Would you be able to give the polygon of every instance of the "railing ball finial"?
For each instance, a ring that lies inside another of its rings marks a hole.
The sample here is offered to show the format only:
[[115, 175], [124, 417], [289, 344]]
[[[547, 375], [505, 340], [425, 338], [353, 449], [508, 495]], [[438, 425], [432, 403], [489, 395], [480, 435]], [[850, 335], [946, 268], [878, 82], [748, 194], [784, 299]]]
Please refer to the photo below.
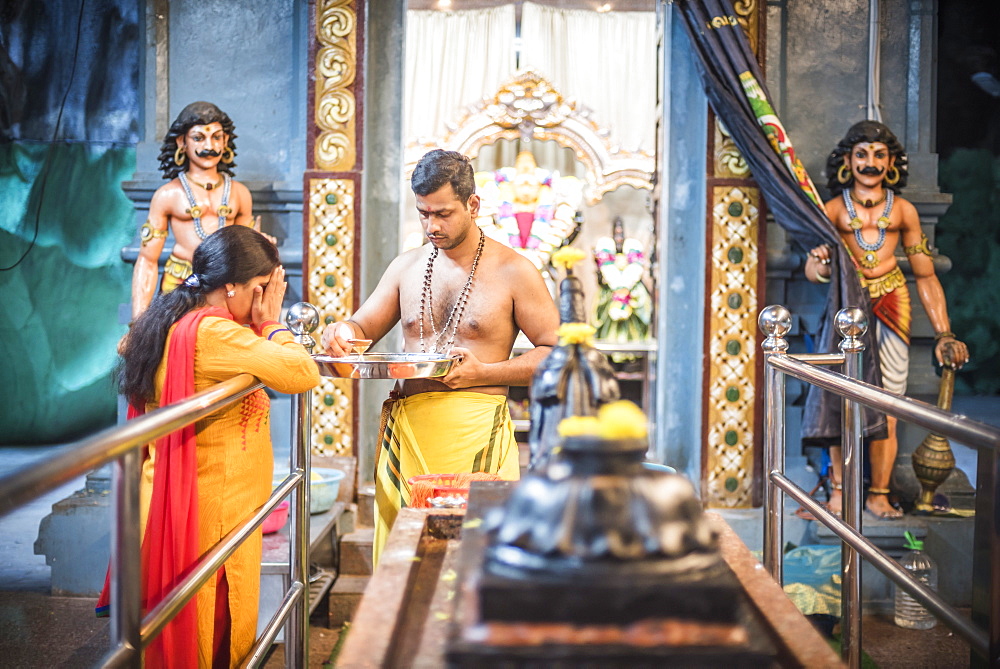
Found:
[[847, 307], [837, 312], [835, 319], [835, 328], [842, 338], [840, 346], [841, 351], [856, 350], [862, 350], [864, 346], [860, 338], [868, 331], [868, 319], [863, 309], [856, 307]]
[[289, 307], [286, 314], [285, 321], [290, 330], [295, 336], [296, 341], [311, 350], [316, 341], [309, 335], [319, 326], [319, 310], [313, 305], [306, 302], [299, 302]]
[[765, 351], [772, 352], [784, 351], [788, 349], [788, 344], [784, 337], [791, 330], [792, 320], [789, 310], [782, 305], [771, 305], [764, 308], [760, 313], [758, 320], [758, 324], [761, 330], [766, 336], [762, 346]]

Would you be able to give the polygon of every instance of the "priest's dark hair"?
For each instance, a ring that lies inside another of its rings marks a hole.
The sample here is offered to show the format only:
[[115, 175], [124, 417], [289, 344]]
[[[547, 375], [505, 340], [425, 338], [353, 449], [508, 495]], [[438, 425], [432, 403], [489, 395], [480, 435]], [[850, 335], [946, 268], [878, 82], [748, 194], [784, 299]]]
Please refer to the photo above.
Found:
[[475, 193], [475, 180], [474, 171], [470, 161], [467, 157], [458, 152], [435, 149], [424, 155], [415, 166], [411, 179], [411, 189], [416, 195], [425, 196], [435, 192], [447, 184], [451, 185], [456, 197], [466, 206], [471, 195]]

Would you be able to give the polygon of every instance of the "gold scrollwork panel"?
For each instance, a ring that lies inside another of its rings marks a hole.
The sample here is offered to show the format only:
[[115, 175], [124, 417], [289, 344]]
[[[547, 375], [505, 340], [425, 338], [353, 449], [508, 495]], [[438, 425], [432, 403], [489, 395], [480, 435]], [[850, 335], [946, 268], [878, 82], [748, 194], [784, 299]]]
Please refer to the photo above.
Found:
[[355, 82], [358, 58], [357, 45], [357, 15], [350, 0], [318, 0], [316, 11], [316, 31], [317, 48], [314, 66], [315, 88], [314, 123], [317, 133], [314, 148], [315, 169], [322, 171], [348, 171], [356, 163], [356, 116], [357, 102], [352, 87]]
[[[319, 310], [322, 317], [320, 328], [328, 323], [348, 318], [353, 312], [355, 225], [355, 182], [350, 179], [329, 179], [319, 178], [309, 180], [308, 298]], [[321, 383], [313, 393], [313, 452], [320, 455], [353, 455], [353, 413], [352, 380], [323, 377]]]
[[736, 145], [729, 132], [718, 118], [714, 116], [714, 148], [713, 173], [716, 178], [735, 178], [746, 179], [751, 177], [749, 166]]
[[761, 7], [756, 0], [736, 0], [733, 4], [733, 8], [736, 14], [737, 20], [743, 29], [748, 38], [752, 52], [759, 55], [759, 39]]
[[747, 187], [719, 186], [713, 188], [709, 294], [710, 304], [708, 339], [709, 363], [707, 394], [706, 464], [706, 500], [711, 507], [749, 507], [752, 503], [754, 459], [754, 411], [756, 364], [756, 331], [758, 260], [759, 190]]

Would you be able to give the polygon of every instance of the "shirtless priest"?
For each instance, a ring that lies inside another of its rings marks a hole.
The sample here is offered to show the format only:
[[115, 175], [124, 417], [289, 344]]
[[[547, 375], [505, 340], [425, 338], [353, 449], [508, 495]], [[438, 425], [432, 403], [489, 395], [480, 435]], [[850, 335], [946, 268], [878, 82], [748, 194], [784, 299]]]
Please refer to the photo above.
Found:
[[[413, 171], [411, 183], [422, 228], [429, 243], [400, 255], [392, 261], [372, 294], [350, 318], [325, 327], [319, 345], [333, 356], [345, 355], [352, 350], [350, 339], [380, 340], [400, 320], [405, 351], [459, 355], [460, 361], [441, 379], [410, 379], [398, 382], [376, 458], [376, 518], [374, 557], [376, 563], [399, 509], [409, 501], [408, 478], [424, 474], [488, 472], [509, 480], [519, 479], [519, 456], [505, 397], [509, 386], [529, 386], [535, 368], [557, 342], [558, 311], [536, 266], [514, 250], [485, 236], [476, 223], [481, 200], [475, 192], [474, 171], [468, 159], [459, 153], [437, 149], [423, 156]], [[536, 348], [514, 358], [509, 357], [519, 330]]]
[[228, 224], [254, 226], [251, 193], [245, 185], [231, 178], [235, 164], [234, 123], [215, 104], [195, 101], [184, 108], [168, 130], [159, 156], [161, 172], [169, 182], [157, 189], [150, 202], [149, 217], [140, 230], [140, 251], [133, 270], [132, 287], [132, 320], [136, 319], [149, 305], [155, 294], [158, 275], [158, 262], [169, 232], [173, 231], [174, 245], [165, 264], [160, 288], [163, 293], [171, 291], [191, 274], [191, 261], [194, 250], [207, 235]]
[[[935, 332], [935, 355], [940, 365], [948, 361], [957, 368], [968, 362], [968, 349], [951, 333], [944, 292], [936, 275], [927, 237], [922, 232], [918, 213], [911, 203], [895, 194], [906, 184], [906, 157], [903, 147], [887, 126], [874, 121], [862, 121], [851, 127], [828, 159], [829, 188], [836, 195], [826, 203], [825, 210], [847, 247], [870, 297], [874, 314], [883, 389], [898, 394], [905, 394], [909, 359], [908, 351], [911, 317], [909, 290], [895, 255], [897, 246], [902, 245], [915, 278], [918, 295]], [[871, 477], [865, 508], [878, 519], [894, 519], [902, 515], [889, 501], [889, 484], [897, 452], [896, 419], [887, 415], [887, 439], [872, 440], [869, 446]], [[831, 280], [830, 249], [823, 245], [811, 250], [805, 266], [806, 277], [813, 282], [826, 283]], [[842, 467], [840, 446], [830, 448], [833, 490], [829, 504], [831, 511], [839, 513], [842, 505]]]

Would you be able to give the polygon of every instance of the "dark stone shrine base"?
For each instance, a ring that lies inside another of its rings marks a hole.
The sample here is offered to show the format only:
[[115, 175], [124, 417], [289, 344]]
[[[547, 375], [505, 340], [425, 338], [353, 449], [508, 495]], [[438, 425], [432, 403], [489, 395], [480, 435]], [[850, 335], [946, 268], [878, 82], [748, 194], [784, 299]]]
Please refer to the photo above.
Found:
[[489, 509], [503, 503], [512, 485], [503, 481], [473, 486], [459, 560], [459, 601], [446, 653], [448, 667], [502, 666], [507, 667], [654, 667], [763, 667], [775, 665], [776, 650], [731, 569], [723, 561], [696, 581], [675, 576], [612, 577], [601, 580], [583, 577], [522, 578], [504, 568], [488, 571], [483, 566], [487, 541], [478, 521]]

